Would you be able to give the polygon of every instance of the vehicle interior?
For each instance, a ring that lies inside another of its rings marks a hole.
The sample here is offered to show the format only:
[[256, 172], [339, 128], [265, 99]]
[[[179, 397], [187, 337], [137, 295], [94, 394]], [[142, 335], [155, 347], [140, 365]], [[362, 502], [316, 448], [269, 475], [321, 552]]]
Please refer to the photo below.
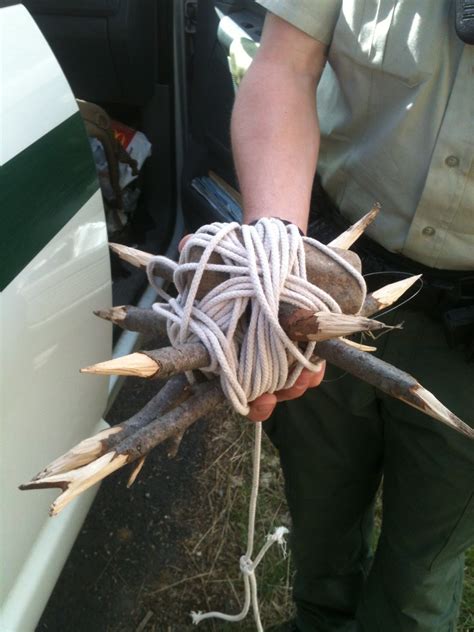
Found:
[[[263, 22], [263, 9], [250, 0], [184, 0], [177, 2], [168, 0], [24, 0], [25, 4], [50, 44], [77, 98], [100, 105], [110, 117], [144, 133], [152, 145], [152, 152], [134, 185], [141, 191], [137, 206], [127, 217], [126, 224], [109, 238], [156, 253], [166, 251], [176, 230], [176, 223], [182, 212], [187, 233], [208, 222], [239, 219], [240, 210], [234, 200], [222, 202], [221, 193], [229, 186], [236, 188], [230, 145], [229, 130], [230, 115], [235, 91], [228, 61], [229, 48], [233, 40], [243, 38], [258, 42]], [[143, 275], [135, 273], [125, 264], [113, 259], [114, 304], [133, 303], [142, 292]], [[209, 185], [219, 189], [209, 192]]]

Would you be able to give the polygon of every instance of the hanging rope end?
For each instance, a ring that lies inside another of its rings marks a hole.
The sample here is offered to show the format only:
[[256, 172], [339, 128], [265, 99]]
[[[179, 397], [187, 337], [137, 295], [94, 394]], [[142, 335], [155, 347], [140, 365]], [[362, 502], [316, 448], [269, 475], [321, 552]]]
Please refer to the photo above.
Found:
[[190, 614], [192, 619], [192, 623], [195, 625], [197, 625], [201, 622], [204, 617], [203, 616], [203, 612], [201, 611], [197, 611], [199, 612], [192, 611]]
[[279, 544], [281, 548], [284, 559], [287, 557], [287, 542], [285, 536], [289, 533], [289, 529], [283, 526], [275, 528], [275, 531], [267, 536], [267, 540], [271, 542], [271, 543], [275, 542]]

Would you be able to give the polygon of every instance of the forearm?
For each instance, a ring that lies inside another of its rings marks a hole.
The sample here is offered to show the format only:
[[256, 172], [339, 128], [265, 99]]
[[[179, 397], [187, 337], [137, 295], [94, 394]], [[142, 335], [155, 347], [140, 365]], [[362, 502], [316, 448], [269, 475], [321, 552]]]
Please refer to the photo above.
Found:
[[290, 220], [306, 232], [311, 192], [317, 161], [319, 146], [319, 129], [316, 107], [316, 90], [318, 77], [313, 73], [295, 72], [291, 65], [275, 63], [271, 60], [262, 59], [251, 67], [242, 83], [237, 96], [232, 119], [231, 133], [234, 159], [244, 204], [244, 221], [248, 222], [266, 216], [274, 216]]

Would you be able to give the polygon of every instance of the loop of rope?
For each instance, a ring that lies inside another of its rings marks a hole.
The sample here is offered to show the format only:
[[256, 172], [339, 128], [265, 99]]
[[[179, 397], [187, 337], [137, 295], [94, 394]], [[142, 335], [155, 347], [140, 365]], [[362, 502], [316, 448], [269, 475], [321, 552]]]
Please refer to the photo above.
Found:
[[[222, 389], [237, 412], [247, 415], [249, 402], [266, 392], [272, 392], [293, 386], [303, 369], [317, 370], [317, 366], [310, 362], [316, 342], [308, 342], [303, 349], [288, 338], [278, 322], [279, 303], [284, 302], [307, 310], [341, 312], [341, 308], [329, 294], [307, 281], [303, 238], [325, 255], [335, 261], [358, 281], [365, 298], [365, 283], [361, 275], [334, 251], [315, 240], [301, 237], [297, 227], [273, 218], [265, 218], [252, 225], [226, 224], [216, 223], [203, 227], [189, 239], [182, 251], [179, 264], [174, 266], [173, 280], [179, 294], [174, 299], [156, 286], [153, 268], [158, 257], [151, 261], [147, 270], [149, 280], [165, 302], [153, 304], [153, 309], [168, 320], [168, 335], [173, 345], [199, 341], [206, 347], [211, 361], [203, 372], [220, 375]], [[239, 563], [245, 591], [245, 599], [241, 612], [233, 615], [217, 612], [192, 612], [192, 621], [196, 624], [205, 619], [216, 618], [231, 622], [243, 621], [252, 606], [257, 632], [263, 632], [259, 609], [256, 570], [266, 552], [277, 541], [286, 556], [285, 527], [279, 527], [269, 536], [253, 561], [257, 501], [259, 485], [262, 423], [255, 423], [252, 482], [248, 522], [247, 548]], [[197, 294], [205, 273], [224, 273], [225, 279], [198, 299]], [[202, 253], [197, 262], [192, 259], [196, 248]], [[216, 256], [223, 263], [215, 263]]]

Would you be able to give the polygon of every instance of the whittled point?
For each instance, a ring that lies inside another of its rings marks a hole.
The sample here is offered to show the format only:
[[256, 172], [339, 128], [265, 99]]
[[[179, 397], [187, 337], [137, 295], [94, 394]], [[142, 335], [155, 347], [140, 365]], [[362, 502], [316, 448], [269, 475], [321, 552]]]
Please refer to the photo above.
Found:
[[21, 490], [48, 488], [59, 488], [64, 491], [52, 504], [49, 512], [51, 516], [57, 515], [61, 511], [77, 496], [97, 483], [108, 475], [124, 466], [127, 463], [128, 457], [122, 454], [118, 455], [112, 451], [102, 456], [98, 459], [84, 466], [74, 470], [44, 477], [40, 479], [36, 479], [20, 486]]
[[131, 247], [120, 244], [110, 242], [109, 245], [110, 249], [115, 253], [123, 260], [139, 268], [146, 268], [149, 262], [153, 259], [153, 255]]
[[113, 322], [114, 324], [118, 324], [124, 321], [127, 314], [126, 310], [126, 306], [116, 306], [109, 309], [102, 309], [96, 310], [92, 313], [100, 318]]
[[419, 384], [417, 384], [410, 390], [414, 398], [405, 397], [400, 398], [409, 403], [423, 412], [435, 418], [473, 440], [474, 438], [474, 429], [472, 428], [459, 418], [443, 404], [428, 390]]
[[53, 461], [36, 475], [33, 480], [34, 481], [42, 479], [84, 466], [101, 456], [107, 450], [104, 445], [109, 437], [121, 432], [121, 426], [116, 426], [106, 429], [94, 435], [83, 440], [67, 452]]
[[[295, 311], [296, 318], [292, 323], [290, 319], [285, 324], [284, 329], [291, 339], [299, 341], [315, 341], [319, 342], [350, 335], [361, 332], [375, 331], [376, 330], [400, 328], [387, 325], [383, 322], [361, 316], [357, 316], [327, 312], [317, 312], [307, 317], [308, 310]], [[303, 317], [300, 317], [300, 312]]]
[[394, 304], [409, 288], [413, 286], [415, 282], [422, 278], [422, 274], [418, 275], [415, 275], [387, 285], [367, 295], [366, 299], [360, 313], [364, 316], [369, 316]]
[[98, 375], [113, 375], [132, 376], [146, 378], [154, 376], [159, 369], [158, 364], [148, 356], [142, 353], [137, 352], [132, 354], [93, 365], [79, 370], [83, 373]]
[[135, 465], [131, 474], [130, 475], [126, 485], [128, 489], [133, 485], [137, 478], [144, 465], [147, 456], [143, 456], [142, 458], [138, 460], [137, 464]]
[[369, 212], [365, 215], [357, 222], [328, 244], [329, 247], [344, 249], [346, 250], [350, 248], [355, 241], [361, 236], [366, 229], [374, 220], [378, 214], [381, 208], [379, 203], [376, 203]]

